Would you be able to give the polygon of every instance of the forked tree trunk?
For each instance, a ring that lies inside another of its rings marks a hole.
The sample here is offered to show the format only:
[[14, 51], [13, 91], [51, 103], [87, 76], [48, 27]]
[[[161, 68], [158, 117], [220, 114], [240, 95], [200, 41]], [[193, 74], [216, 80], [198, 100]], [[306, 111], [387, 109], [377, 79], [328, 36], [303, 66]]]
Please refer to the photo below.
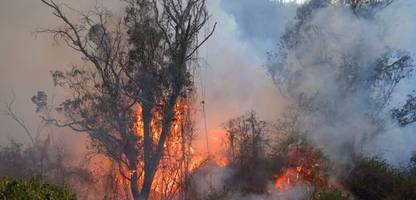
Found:
[[144, 156], [144, 178], [142, 188], [139, 196], [136, 200], [147, 200], [150, 195], [151, 189], [156, 172], [163, 155], [164, 147], [165, 142], [169, 135], [172, 122], [174, 115], [174, 111], [178, 96], [176, 93], [170, 99], [169, 103], [167, 105], [166, 112], [163, 121], [162, 126], [162, 130], [155, 152], [152, 148], [152, 140], [150, 135], [151, 131], [151, 119], [152, 117], [151, 110], [147, 109], [143, 109], [144, 133], [144, 149], [145, 147]]

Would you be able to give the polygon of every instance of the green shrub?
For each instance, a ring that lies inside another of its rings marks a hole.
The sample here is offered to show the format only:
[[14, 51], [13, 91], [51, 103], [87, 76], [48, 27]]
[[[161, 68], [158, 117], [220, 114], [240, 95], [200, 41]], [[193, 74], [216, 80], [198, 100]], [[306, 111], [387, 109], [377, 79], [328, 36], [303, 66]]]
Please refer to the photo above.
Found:
[[392, 167], [388, 165], [385, 161], [375, 158], [362, 158], [356, 165], [351, 172], [347, 178], [345, 182], [347, 187], [358, 199], [369, 200], [378, 200], [385, 199], [388, 194], [392, 192], [397, 178]]
[[70, 191], [66, 186], [59, 186], [43, 183], [40, 179], [34, 178], [30, 180], [26, 181], [22, 180], [17, 180], [10, 178], [0, 178], [0, 199], [3, 200], [45, 200], [43, 199], [52, 200], [75, 200], [76, 198], [75, 194]]
[[413, 169], [397, 169], [397, 182], [396, 182], [392, 192], [389, 195], [388, 193], [385, 199], [390, 200], [415, 200], [416, 198], [416, 176], [414, 173]]
[[346, 179], [345, 185], [357, 199], [368, 200], [411, 200], [416, 199], [416, 179], [415, 168], [395, 168], [391, 166], [384, 161], [377, 158], [362, 158], [356, 165]]

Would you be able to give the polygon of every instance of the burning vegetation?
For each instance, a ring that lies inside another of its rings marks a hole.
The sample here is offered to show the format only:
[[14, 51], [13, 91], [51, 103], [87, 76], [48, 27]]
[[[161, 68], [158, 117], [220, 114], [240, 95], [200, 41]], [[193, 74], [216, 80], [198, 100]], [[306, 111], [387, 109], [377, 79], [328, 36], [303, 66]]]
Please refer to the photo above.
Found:
[[306, 185], [314, 187], [324, 187], [327, 183], [327, 171], [328, 173], [327, 164], [324, 155], [320, 151], [315, 149], [313, 146], [305, 144], [306, 145], [294, 145], [289, 147], [285, 169], [284, 173], [280, 175], [276, 175], [276, 188], [280, 190], [284, 190], [292, 187], [298, 185]]
[[[160, 162], [158, 170], [155, 175], [152, 187], [152, 199], [177, 199], [182, 195], [187, 196], [186, 191], [189, 190], [189, 179], [194, 170], [201, 166], [206, 158], [202, 155], [196, 153], [192, 144], [194, 137], [193, 117], [194, 113], [191, 102], [181, 101], [176, 104], [174, 110], [174, 120], [171, 127], [170, 133], [164, 146], [164, 155]], [[151, 123], [152, 141], [154, 141], [153, 148], [157, 145], [157, 138], [159, 138], [161, 133], [161, 125], [163, 121], [162, 114], [160, 110], [155, 109], [153, 112], [153, 118]], [[134, 127], [139, 138], [143, 138], [143, 132], [144, 124], [140, 114], [143, 110], [139, 107], [136, 108], [137, 118]], [[144, 164], [143, 162], [139, 162], [138, 170], [143, 169]], [[138, 180], [143, 183], [143, 177]], [[143, 172], [139, 172], [141, 175]]]

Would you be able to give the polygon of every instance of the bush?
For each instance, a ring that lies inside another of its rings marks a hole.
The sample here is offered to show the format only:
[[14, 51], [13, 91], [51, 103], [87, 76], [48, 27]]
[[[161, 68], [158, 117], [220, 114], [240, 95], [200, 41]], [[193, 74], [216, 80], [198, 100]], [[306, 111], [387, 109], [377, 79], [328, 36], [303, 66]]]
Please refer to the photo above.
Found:
[[348, 176], [345, 182], [347, 187], [357, 198], [365, 200], [378, 200], [385, 199], [388, 194], [392, 192], [396, 181], [396, 177], [394, 171], [385, 161], [374, 158], [364, 158], [359, 161], [351, 172]]
[[388, 196], [384, 199], [393, 200], [399, 199], [402, 200], [415, 200], [416, 198], [416, 175], [414, 172], [415, 169], [397, 169], [397, 182], [396, 182], [392, 192], [389, 194], [386, 195]]
[[43, 183], [39, 178], [34, 178], [28, 181], [21, 180], [17, 180], [10, 178], [0, 178], [0, 199], [33, 200], [42, 200], [46, 199], [51, 200], [75, 200], [76, 198], [75, 194], [70, 191], [66, 186], [59, 186]]
[[359, 160], [359, 161], [346, 179], [345, 186], [350, 190], [353, 195], [359, 199], [366, 200], [394, 200], [398, 199], [403, 200], [409, 200], [416, 199], [416, 180], [415, 169], [414, 167], [404, 168], [394, 168], [384, 161], [377, 158], [364, 158]]

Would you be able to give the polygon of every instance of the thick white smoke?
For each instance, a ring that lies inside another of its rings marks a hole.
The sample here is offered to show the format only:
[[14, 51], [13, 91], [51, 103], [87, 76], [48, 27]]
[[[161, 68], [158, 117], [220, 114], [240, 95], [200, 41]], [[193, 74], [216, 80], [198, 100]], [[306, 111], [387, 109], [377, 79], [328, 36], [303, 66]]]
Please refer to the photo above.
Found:
[[293, 4], [285, 5], [272, 3], [267, 0], [211, 0], [207, 2], [212, 16], [208, 28], [212, 28], [216, 21], [218, 24], [215, 33], [199, 52], [201, 58], [200, 81], [197, 85], [205, 100], [206, 110], [207, 127], [209, 132], [222, 129], [221, 124], [230, 119], [243, 114], [250, 110], [256, 110], [263, 119], [273, 120], [277, 118], [279, 112], [285, 105], [272, 80], [263, 66], [267, 57], [266, 53], [274, 47], [280, 34], [284, 30], [285, 22], [293, 18], [296, 10]]

